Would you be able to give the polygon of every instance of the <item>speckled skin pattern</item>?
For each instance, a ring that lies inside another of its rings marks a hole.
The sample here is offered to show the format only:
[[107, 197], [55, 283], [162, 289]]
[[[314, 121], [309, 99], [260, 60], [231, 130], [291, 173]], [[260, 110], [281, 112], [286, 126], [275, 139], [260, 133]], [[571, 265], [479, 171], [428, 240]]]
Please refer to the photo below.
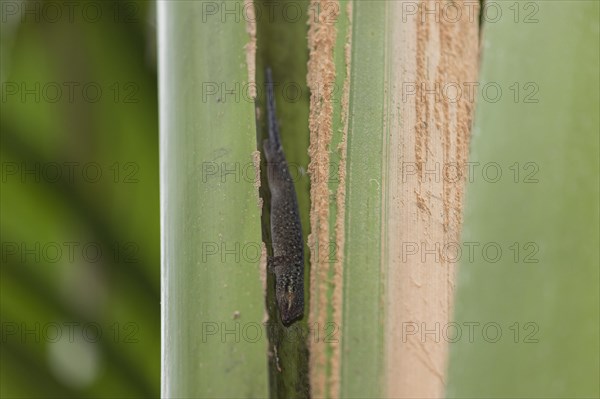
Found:
[[271, 70], [267, 68], [266, 72], [269, 139], [264, 141], [263, 146], [267, 162], [267, 169], [268, 183], [271, 194], [270, 216], [273, 257], [269, 256], [267, 261], [269, 270], [275, 274], [276, 284], [276, 298], [282, 323], [286, 326], [290, 325], [296, 320], [302, 317], [304, 305], [304, 263], [302, 231], [296, 193], [280, 140], [279, 128], [277, 120]]

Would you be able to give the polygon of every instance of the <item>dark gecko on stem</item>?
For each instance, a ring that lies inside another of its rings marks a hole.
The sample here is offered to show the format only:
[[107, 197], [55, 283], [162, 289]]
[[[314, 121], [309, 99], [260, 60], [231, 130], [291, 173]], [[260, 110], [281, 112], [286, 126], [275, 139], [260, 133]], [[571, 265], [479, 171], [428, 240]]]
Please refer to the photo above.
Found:
[[267, 258], [268, 270], [275, 274], [276, 286], [276, 298], [282, 322], [286, 327], [296, 320], [302, 317], [304, 305], [304, 264], [302, 231], [295, 189], [281, 144], [273, 91], [273, 83], [270, 68], [266, 68], [268, 122], [269, 138], [263, 142], [263, 146], [267, 162], [268, 183], [271, 194], [270, 219], [273, 256]]

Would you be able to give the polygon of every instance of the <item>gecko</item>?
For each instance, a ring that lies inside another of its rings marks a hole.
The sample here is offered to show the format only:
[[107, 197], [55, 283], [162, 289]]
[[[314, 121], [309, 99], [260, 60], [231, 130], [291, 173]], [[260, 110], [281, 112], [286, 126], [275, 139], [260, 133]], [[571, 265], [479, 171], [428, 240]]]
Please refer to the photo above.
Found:
[[276, 300], [282, 322], [286, 327], [303, 316], [304, 300], [304, 262], [302, 229], [301, 225], [296, 193], [280, 140], [279, 126], [277, 120], [271, 69], [267, 68], [265, 73], [267, 90], [267, 101], [268, 139], [263, 142], [263, 147], [267, 163], [268, 186], [271, 194], [270, 211], [271, 236], [273, 251], [273, 256], [268, 256], [267, 261], [268, 270], [275, 274], [275, 286]]

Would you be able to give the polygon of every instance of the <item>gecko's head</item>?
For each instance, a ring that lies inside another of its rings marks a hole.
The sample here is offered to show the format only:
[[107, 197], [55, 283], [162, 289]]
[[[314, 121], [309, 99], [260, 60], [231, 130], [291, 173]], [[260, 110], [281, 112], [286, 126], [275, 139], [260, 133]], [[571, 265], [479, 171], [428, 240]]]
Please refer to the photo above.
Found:
[[286, 327], [290, 325], [295, 321], [303, 316], [303, 307], [304, 303], [303, 298], [304, 294], [303, 289], [303, 284], [298, 285], [289, 280], [287, 281], [282, 281], [276, 285], [276, 292], [277, 302], [279, 306], [279, 311], [282, 322]]

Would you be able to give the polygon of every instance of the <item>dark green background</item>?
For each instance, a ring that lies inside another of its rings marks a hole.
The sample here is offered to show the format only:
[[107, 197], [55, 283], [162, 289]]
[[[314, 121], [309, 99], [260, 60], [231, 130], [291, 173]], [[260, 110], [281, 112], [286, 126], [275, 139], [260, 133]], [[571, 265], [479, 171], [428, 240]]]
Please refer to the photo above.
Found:
[[158, 165], [158, 119], [156, 73], [154, 3], [122, 1], [68, 2], [1, 2], [2, 97], [1, 102], [1, 227], [2, 251], [0, 312], [2, 327], [0, 358], [0, 392], [2, 397], [158, 397], [160, 388], [160, 265]]

